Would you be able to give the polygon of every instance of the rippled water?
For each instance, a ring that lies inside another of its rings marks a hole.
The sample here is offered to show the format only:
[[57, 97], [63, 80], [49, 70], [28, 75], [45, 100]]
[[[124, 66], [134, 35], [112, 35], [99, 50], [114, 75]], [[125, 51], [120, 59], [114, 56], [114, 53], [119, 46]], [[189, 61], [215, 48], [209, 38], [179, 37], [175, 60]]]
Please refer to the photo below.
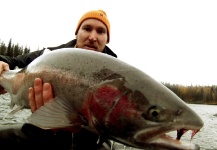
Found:
[[[201, 130], [201, 131], [197, 133], [192, 141], [193, 143], [197, 143], [201, 148], [202, 150], [209, 149], [217, 149], [217, 115], [216, 117], [217, 111], [217, 105], [206, 105], [190, 104], [189, 106], [199, 114], [204, 122], [204, 126]], [[184, 139], [186, 140], [189, 139], [190, 135], [190, 133], [187, 134], [183, 138]], [[186, 136], [187, 135], [187, 138]]]
[[[212, 149], [217, 149], [217, 105], [207, 105], [189, 104], [189, 106], [199, 114], [204, 122], [204, 126], [201, 131], [200, 131], [196, 134], [192, 140], [190, 140], [191, 136], [191, 132], [188, 132], [183, 135], [181, 140], [184, 141], [192, 142], [198, 144], [201, 148], [201, 150]], [[20, 111], [13, 116], [7, 116], [7, 114], [11, 111], [9, 106], [10, 102], [10, 100], [8, 94], [5, 94], [0, 96], [0, 126], [3, 126], [9, 124], [13, 124], [23, 122], [25, 122], [27, 117], [32, 113], [28, 110], [24, 109], [25, 110]], [[114, 147], [115, 147], [120, 150], [120, 149], [124, 149], [124, 146], [121, 145], [116, 143]], [[172, 133], [171, 132], [171, 136], [176, 137], [176, 132]], [[130, 150], [135, 150], [135, 149], [127, 147], [125, 147], [125, 149]]]

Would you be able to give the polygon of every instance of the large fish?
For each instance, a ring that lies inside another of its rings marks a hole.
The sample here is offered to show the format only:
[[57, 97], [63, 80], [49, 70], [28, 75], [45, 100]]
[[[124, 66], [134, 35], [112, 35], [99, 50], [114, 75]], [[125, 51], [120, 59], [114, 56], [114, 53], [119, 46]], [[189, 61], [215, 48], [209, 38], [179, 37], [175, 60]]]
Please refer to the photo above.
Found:
[[[31, 115], [28, 122], [43, 129], [62, 129], [69, 128], [73, 132], [77, 132], [81, 128], [86, 128], [102, 136], [129, 146], [142, 149], [200, 149], [197, 144], [181, 142], [180, 137], [188, 130], [192, 130], [192, 138], [203, 126], [203, 122], [199, 116], [184, 102], [170, 90], [142, 71], [124, 62], [105, 54], [76, 48], [64, 48], [47, 53], [37, 58], [25, 68], [18, 70], [5, 71], [0, 78], [0, 84], [9, 92], [12, 99], [12, 105], [24, 106], [29, 108], [28, 99], [28, 88], [32, 86], [35, 78], [42, 78], [44, 82], [51, 83], [56, 97], [51, 101], [47, 103]], [[167, 132], [178, 130], [177, 138], [168, 137]]]

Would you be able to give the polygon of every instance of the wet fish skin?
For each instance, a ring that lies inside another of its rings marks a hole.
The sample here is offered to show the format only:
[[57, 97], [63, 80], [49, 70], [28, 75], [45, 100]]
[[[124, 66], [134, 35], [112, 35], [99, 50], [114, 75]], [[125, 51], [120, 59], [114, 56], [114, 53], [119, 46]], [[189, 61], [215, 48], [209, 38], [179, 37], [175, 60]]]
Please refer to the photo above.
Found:
[[198, 145], [183, 143], [163, 135], [168, 132], [181, 129], [196, 130], [200, 130], [203, 126], [203, 122], [199, 116], [190, 108], [176, 95], [170, 90], [142, 71], [124, 62], [105, 54], [74, 48], [65, 48], [44, 54], [36, 59], [25, 68], [18, 70], [5, 71], [0, 78], [0, 84], [9, 92], [12, 99], [12, 105], [17, 105], [29, 108], [28, 99], [28, 88], [33, 85], [34, 79], [37, 77], [42, 78], [43, 81], [51, 83], [56, 97], [54, 100], [46, 104], [30, 116], [29, 122], [39, 127], [46, 129], [61, 129], [70, 127], [73, 132], [77, 132], [78, 128], [85, 127], [99, 134], [129, 146], [139, 148], [143, 148], [147, 147], [151, 149], [159, 148], [172, 149], [199, 149]]

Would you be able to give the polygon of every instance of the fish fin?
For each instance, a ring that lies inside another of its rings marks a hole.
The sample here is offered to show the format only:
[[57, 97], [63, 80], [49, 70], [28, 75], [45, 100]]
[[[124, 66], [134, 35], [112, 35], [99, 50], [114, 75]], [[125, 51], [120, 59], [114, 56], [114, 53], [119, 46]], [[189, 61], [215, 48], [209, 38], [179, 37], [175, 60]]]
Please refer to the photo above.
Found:
[[15, 105], [10, 112], [3, 117], [3, 120], [10, 116], [12, 116], [16, 113], [24, 108], [23, 106], [19, 106]]
[[51, 50], [50, 50], [46, 48], [45, 47], [43, 54], [45, 54], [51, 52]]
[[25, 106], [19, 106], [15, 105], [12, 109], [12, 111], [8, 114], [12, 115], [25, 108], [23, 107]]
[[58, 97], [54, 98], [54, 99], [42, 106], [31, 115], [28, 119], [28, 121], [29, 123], [34, 125], [43, 129], [51, 129], [55, 130], [62, 129], [69, 129], [70, 127], [70, 130], [76, 132], [73, 130], [79, 130], [84, 123], [80, 116], [79, 115], [76, 111], [72, 109], [72, 105], [71, 107], [67, 100], [61, 99]]

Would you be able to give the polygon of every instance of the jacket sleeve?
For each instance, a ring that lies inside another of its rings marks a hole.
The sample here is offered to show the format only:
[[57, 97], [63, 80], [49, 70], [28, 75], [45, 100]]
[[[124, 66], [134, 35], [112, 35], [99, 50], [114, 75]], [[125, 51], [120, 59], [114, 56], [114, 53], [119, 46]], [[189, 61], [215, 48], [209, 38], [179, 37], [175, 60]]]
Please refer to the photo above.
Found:
[[45, 49], [41, 50], [35, 51], [27, 54], [21, 55], [16, 56], [18, 57], [13, 57], [13, 58], [8, 56], [0, 55], [0, 61], [3, 61], [9, 64], [10, 69], [15, 69], [15, 67], [23, 68], [25, 67], [34, 60], [34, 59], [43, 54], [44, 50]]

